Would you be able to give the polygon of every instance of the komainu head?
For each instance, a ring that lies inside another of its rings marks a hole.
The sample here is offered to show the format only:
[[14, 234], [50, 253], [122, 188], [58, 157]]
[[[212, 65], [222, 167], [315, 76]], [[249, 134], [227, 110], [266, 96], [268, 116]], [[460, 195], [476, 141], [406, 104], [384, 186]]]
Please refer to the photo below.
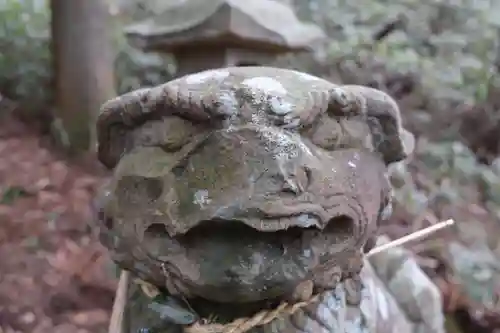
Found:
[[266, 67], [244, 67], [211, 70], [183, 77], [156, 87], [134, 91], [103, 104], [98, 122], [99, 160], [114, 172], [112, 179], [98, 201], [98, 220], [102, 241], [111, 251], [115, 261], [144, 279], [187, 297], [199, 297], [222, 303], [251, 302], [282, 297], [291, 293], [301, 281], [312, 280], [316, 288], [331, 288], [345, 275], [357, 273], [360, 267], [352, 262], [376, 230], [377, 222], [390, 206], [390, 187], [386, 175], [387, 165], [405, 158], [413, 148], [413, 137], [402, 128], [398, 107], [392, 98], [380, 91], [362, 86], [339, 86], [322, 79], [296, 71]]

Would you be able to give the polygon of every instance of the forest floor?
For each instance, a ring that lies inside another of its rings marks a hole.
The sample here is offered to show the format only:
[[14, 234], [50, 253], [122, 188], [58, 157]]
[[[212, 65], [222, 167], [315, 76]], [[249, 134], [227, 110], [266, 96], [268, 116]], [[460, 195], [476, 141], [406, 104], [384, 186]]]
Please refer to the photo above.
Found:
[[35, 131], [12, 117], [3, 117], [0, 121], [0, 224], [0, 333], [24, 332], [39, 333], [95, 333], [106, 332], [116, 284], [112, 267], [103, 249], [90, 234], [87, 225], [91, 215], [89, 204], [104, 174], [99, 167], [88, 161], [69, 161], [50, 148], [50, 144]]

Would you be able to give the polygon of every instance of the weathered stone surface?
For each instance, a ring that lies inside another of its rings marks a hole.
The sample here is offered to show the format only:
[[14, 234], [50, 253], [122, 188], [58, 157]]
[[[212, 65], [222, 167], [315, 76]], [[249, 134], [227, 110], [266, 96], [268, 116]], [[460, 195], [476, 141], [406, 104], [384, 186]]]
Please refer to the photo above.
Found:
[[[305, 281], [312, 281], [316, 291], [340, 289], [339, 281], [353, 277], [349, 287], [358, 297], [361, 283], [357, 277], [362, 265], [359, 259], [367, 240], [374, 237], [378, 220], [390, 210], [390, 186], [385, 174], [387, 164], [401, 160], [412, 150], [413, 137], [402, 128], [397, 105], [390, 97], [378, 90], [357, 86], [342, 86], [296, 71], [266, 67], [244, 67], [212, 70], [186, 76], [157, 87], [133, 92], [110, 101], [103, 106], [98, 122], [99, 158], [107, 166], [114, 169], [114, 176], [97, 202], [98, 220], [103, 244], [109, 248], [115, 261], [138, 276], [167, 290], [170, 294], [194, 299], [203, 298], [215, 309], [215, 304], [229, 304], [232, 310], [258, 304], [262, 301], [294, 297], [297, 285]], [[334, 302], [340, 291], [332, 291], [326, 302]], [[325, 328], [327, 332], [338, 332], [336, 328]], [[314, 325], [305, 318], [304, 325]]]

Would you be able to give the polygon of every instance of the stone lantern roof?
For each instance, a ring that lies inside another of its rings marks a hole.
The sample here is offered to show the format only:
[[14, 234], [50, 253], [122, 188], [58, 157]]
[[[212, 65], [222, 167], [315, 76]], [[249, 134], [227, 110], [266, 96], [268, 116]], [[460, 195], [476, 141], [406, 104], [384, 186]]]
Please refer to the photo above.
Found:
[[127, 27], [125, 32], [130, 43], [134, 46], [147, 51], [174, 52], [181, 49], [197, 49], [203, 47], [216, 47], [246, 49], [276, 54], [287, 52], [308, 50], [314, 42], [321, 40], [326, 37], [323, 31], [316, 25], [300, 22], [291, 8], [285, 4], [272, 0], [177, 0], [157, 16]]

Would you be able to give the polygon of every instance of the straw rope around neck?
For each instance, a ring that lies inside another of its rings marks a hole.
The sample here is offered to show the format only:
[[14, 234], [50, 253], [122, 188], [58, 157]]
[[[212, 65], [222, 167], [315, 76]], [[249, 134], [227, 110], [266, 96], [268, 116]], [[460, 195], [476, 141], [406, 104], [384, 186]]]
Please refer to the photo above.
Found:
[[[188, 325], [183, 328], [183, 333], [244, 333], [255, 327], [266, 325], [275, 319], [284, 315], [292, 315], [298, 310], [318, 301], [323, 293], [313, 294], [306, 300], [294, 303], [283, 302], [275, 308], [262, 310], [250, 317], [238, 318], [231, 322], [226, 324], [209, 323], [202, 319], [194, 324]], [[122, 271], [120, 278], [119, 287], [117, 291], [108, 333], [123, 333], [123, 313], [125, 308], [127, 284], [130, 272]], [[395, 240], [374, 248], [364, 256], [367, 258], [394, 247], [402, 245], [408, 242], [422, 238], [441, 229], [448, 227], [454, 224], [454, 220], [449, 219]], [[136, 279], [134, 282], [138, 284], [146, 296], [153, 298], [161, 293], [158, 288], [142, 280]]]
[[[275, 309], [265, 309], [258, 312], [250, 317], [246, 317], [238, 318], [227, 324], [210, 323], [203, 319], [190, 325], [185, 326], [182, 331], [185, 333], [243, 333], [248, 331], [253, 328], [265, 325], [276, 319], [284, 314], [291, 315], [300, 309], [316, 302], [320, 299], [322, 293], [316, 293], [318, 294], [313, 294], [306, 300], [295, 303], [282, 302]], [[134, 282], [139, 285], [143, 293], [150, 298], [153, 298], [160, 294], [160, 291], [154, 286], [140, 279], [136, 279]]]

